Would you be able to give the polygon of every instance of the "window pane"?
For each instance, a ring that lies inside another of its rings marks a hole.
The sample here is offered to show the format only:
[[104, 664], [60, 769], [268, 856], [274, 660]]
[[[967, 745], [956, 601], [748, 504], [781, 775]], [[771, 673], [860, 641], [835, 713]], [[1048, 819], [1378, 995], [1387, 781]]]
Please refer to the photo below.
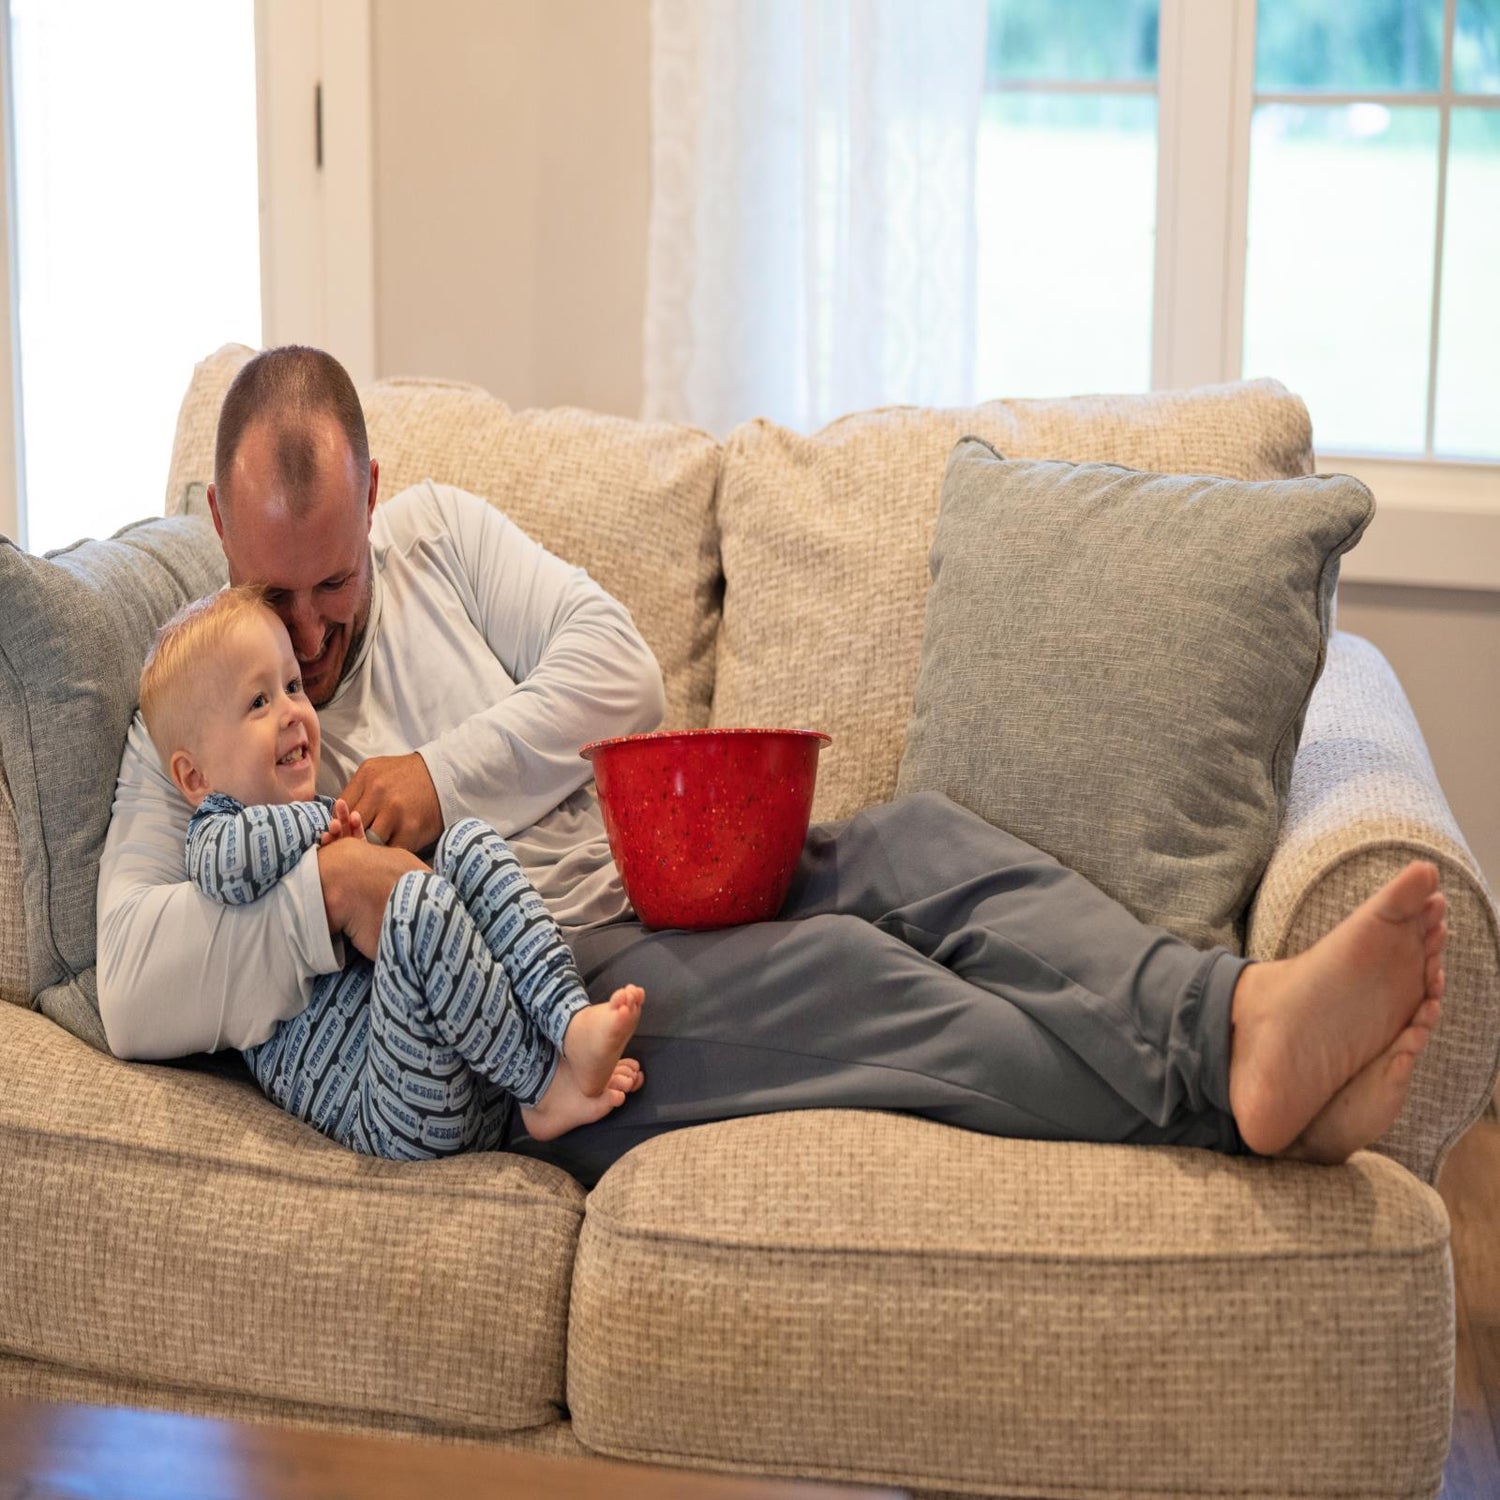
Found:
[[1244, 333], [1244, 374], [1274, 376], [1302, 395], [1314, 417], [1317, 449], [1421, 454], [1425, 447], [1439, 119], [1435, 108], [1260, 106], [1253, 115]]
[[1006, 80], [1103, 81], [1156, 80], [1159, 0], [989, 0], [987, 43], [987, 85]]
[[978, 296], [980, 320], [976, 354], [977, 388], [982, 399], [1005, 395], [1035, 396], [1149, 389], [1156, 178], [1156, 103], [1154, 98], [991, 94], [985, 100], [978, 151]]
[[1434, 446], [1439, 456], [1498, 459], [1500, 455], [1500, 279], [1495, 272], [1500, 260], [1500, 112], [1486, 109], [1454, 110], [1451, 125]]
[[134, 0], [10, 0], [15, 94], [17, 263], [25, 456], [25, 537], [36, 553], [91, 535], [107, 535], [129, 521], [161, 512], [177, 411], [195, 362], [224, 342], [260, 343], [257, 153], [253, 0]]
[[1458, 0], [1453, 57], [1453, 88], [1460, 93], [1500, 93], [1500, 0]]
[[1256, 27], [1256, 88], [1263, 91], [1311, 90], [1346, 93], [1374, 90], [1436, 91], [1440, 87], [1444, 12], [1444, 0], [1258, 0]]

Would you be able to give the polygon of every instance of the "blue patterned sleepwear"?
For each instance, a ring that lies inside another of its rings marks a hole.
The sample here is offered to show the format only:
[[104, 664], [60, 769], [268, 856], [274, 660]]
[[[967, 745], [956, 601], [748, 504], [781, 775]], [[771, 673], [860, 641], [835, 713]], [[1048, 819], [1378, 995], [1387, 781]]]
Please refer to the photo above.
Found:
[[[470, 1149], [498, 1149], [509, 1112], [509, 1099], [533, 1105], [553, 1078], [568, 1022], [589, 1003], [570, 952], [549, 913], [501, 837], [481, 822], [469, 818], [447, 828], [435, 851], [433, 871], [411, 871], [399, 878], [384, 912], [376, 961], [354, 953], [341, 971], [317, 977], [308, 1006], [243, 1055], [264, 1092], [280, 1107], [357, 1152], [396, 1159], [427, 1159]], [[192, 816], [186, 842], [186, 872], [204, 893], [226, 905], [253, 902], [297, 865], [331, 824], [332, 801], [246, 807], [223, 794], [211, 794]]]

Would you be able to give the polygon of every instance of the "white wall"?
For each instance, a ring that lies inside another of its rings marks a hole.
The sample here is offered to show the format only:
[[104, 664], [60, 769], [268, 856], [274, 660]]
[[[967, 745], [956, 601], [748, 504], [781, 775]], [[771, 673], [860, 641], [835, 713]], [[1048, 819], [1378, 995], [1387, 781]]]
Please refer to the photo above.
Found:
[[377, 364], [381, 375], [422, 374], [475, 381], [515, 406], [573, 404], [634, 417], [641, 409], [645, 256], [649, 186], [649, 0], [375, 0], [373, 9]]
[[[374, 0], [377, 357], [380, 374], [426, 374], [476, 381], [515, 406], [572, 404], [632, 416], [640, 412], [649, 169], [649, 0]], [[1413, 703], [1454, 814], [1493, 885], [1500, 874], [1500, 594], [1348, 584], [1341, 589], [1340, 625], [1373, 640], [1393, 663]]]
[[1421, 725], [1440, 782], [1459, 826], [1494, 891], [1500, 884], [1500, 673], [1500, 593], [1343, 582], [1339, 590], [1338, 627], [1371, 640], [1392, 664]]

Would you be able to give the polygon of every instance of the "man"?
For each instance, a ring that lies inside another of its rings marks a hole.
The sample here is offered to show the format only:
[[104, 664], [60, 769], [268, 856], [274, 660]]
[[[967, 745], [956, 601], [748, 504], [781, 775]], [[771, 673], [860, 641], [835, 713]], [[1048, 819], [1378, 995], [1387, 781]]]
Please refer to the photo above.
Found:
[[[256, 1042], [304, 1004], [313, 976], [337, 966], [340, 940], [369, 952], [392, 886], [452, 820], [477, 815], [505, 836], [565, 932], [593, 998], [632, 982], [648, 995], [634, 1047], [649, 1084], [606, 1119], [543, 1146], [510, 1120], [507, 1145], [561, 1163], [587, 1183], [638, 1140], [687, 1123], [787, 1108], [860, 1107], [907, 1111], [997, 1135], [1175, 1143], [1339, 1162], [1393, 1123], [1441, 1005], [1444, 906], [1434, 866], [1416, 861], [1309, 952], [1287, 961], [1254, 965], [1223, 950], [1203, 952], [1138, 921], [1076, 873], [939, 796], [912, 797], [812, 831], [779, 919], [710, 933], [647, 932], [634, 920], [612, 863], [579, 745], [656, 726], [663, 710], [660, 672], [624, 608], [477, 498], [429, 482], [376, 507], [378, 480], [356, 394], [341, 366], [321, 351], [293, 348], [258, 355], [237, 376], [221, 409], [210, 503], [233, 581], [263, 584], [288, 630], [323, 730], [323, 792], [344, 797], [380, 844], [342, 840], [305, 860], [271, 900], [226, 913], [182, 882], [180, 814], [136, 721], [126, 752], [101, 873], [99, 987], [105, 1029], [117, 1056], [159, 1057]], [[191, 923], [195, 941], [153, 946], [150, 936], [161, 922]], [[171, 956], [207, 954], [186, 970]]]

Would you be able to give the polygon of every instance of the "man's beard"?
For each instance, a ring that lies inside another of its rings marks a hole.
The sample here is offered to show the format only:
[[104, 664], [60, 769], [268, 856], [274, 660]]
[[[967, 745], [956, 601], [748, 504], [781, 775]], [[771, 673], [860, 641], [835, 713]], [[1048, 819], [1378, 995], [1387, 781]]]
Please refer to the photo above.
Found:
[[373, 594], [373, 564], [371, 561], [366, 579], [364, 594], [356, 619], [348, 626], [349, 633], [345, 650], [340, 662], [337, 678], [323, 695], [316, 699], [309, 696], [309, 700], [316, 710], [325, 707], [333, 700], [358, 658], [368, 628], [371, 602]]

